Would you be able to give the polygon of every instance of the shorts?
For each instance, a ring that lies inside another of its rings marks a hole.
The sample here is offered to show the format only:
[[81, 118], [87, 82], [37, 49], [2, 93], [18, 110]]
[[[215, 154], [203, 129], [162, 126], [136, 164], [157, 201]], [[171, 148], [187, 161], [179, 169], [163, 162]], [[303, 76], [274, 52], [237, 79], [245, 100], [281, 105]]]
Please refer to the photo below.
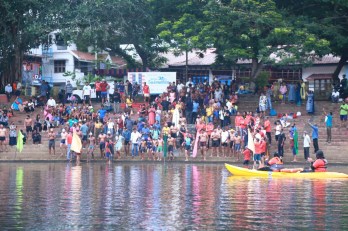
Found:
[[249, 160], [244, 160], [243, 163], [243, 165], [249, 165]]
[[144, 97], [150, 97], [150, 94], [145, 94], [144, 92]]
[[65, 139], [61, 139], [60, 143], [63, 144], [67, 143], [66, 142], [66, 140]]
[[129, 143], [130, 141], [125, 140], [124, 143], [125, 145], [129, 145]]
[[89, 101], [90, 100], [90, 96], [89, 95], [85, 95], [84, 98], [85, 101]]
[[255, 161], [261, 161], [261, 154], [254, 154], [253, 159]]
[[26, 132], [28, 133], [33, 131], [33, 130], [31, 126], [26, 126]]
[[340, 120], [343, 121], [347, 121], [347, 115], [340, 115]]
[[227, 144], [229, 143], [226, 142], [222, 143], [223, 148], [224, 147], [227, 147], [229, 145]]
[[105, 156], [110, 159], [112, 158], [112, 156], [111, 152], [107, 152], [106, 151]]
[[262, 112], [266, 111], [266, 106], [259, 106], [259, 110]]
[[82, 141], [87, 141], [87, 135], [83, 135], [82, 137]]
[[145, 148], [147, 147], [140, 147], [140, 151], [141, 153], [145, 153], [147, 149]]
[[219, 147], [219, 140], [212, 140], [212, 147]]
[[105, 148], [105, 142], [100, 142], [99, 146], [100, 150], [104, 150]]
[[206, 142], [200, 142], [200, 146], [203, 147], [207, 146], [206, 145]]
[[94, 149], [94, 145], [89, 145], [89, 148], [87, 149], [93, 150]]
[[174, 148], [173, 145], [168, 145], [168, 152], [173, 152]]
[[236, 151], [240, 151], [241, 149], [241, 144], [235, 144], [234, 149]]
[[49, 145], [49, 148], [55, 148], [55, 140], [49, 140], [49, 144], [48, 142]]
[[185, 150], [190, 151], [191, 147], [191, 145], [185, 145]]
[[5, 136], [0, 136], [0, 141], [5, 141]]
[[107, 92], [101, 92], [101, 97], [103, 98], [107, 98]]
[[162, 146], [158, 146], [157, 148], [157, 152], [162, 152], [163, 150]]
[[176, 138], [177, 138], [177, 133], [171, 133], [171, 137]]

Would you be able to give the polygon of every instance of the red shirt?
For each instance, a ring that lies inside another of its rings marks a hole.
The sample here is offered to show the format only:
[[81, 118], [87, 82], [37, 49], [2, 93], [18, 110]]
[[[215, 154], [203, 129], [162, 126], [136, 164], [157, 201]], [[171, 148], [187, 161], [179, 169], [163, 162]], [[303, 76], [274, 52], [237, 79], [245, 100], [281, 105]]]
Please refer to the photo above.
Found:
[[255, 154], [260, 154], [264, 151], [262, 151], [262, 146], [261, 142], [256, 142], [254, 143], [255, 147]]
[[109, 85], [105, 82], [103, 82], [99, 84], [101, 85], [100, 86], [101, 92], [106, 92], [107, 90], [107, 86]]
[[261, 141], [260, 144], [261, 142], [260, 147], [262, 151], [261, 153], [265, 153], [266, 151], [267, 145], [266, 147], [266, 142], [265, 141]]
[[271, 124], [269, 120], [266, 120], [264, 123], [264, 127], [266, 131], [267, 132], [271, 132]]
[[70, 132], [68, 135], [67, 133], [66, 141], [67, 139], [67, 144], [72, 144], [72, 138], [73, 138]]
[[242, 116], [239, 120], [239, 126], [244, 129], [247, 127], [246, 121]]
[[250, 160], [251, 156], [251, 153], [249, 149], [245, 149], [243, 153], [244, 157], [244, 160]]
[[214, 129], [214, 125], [212, 124], [207, 124], [206, 127], [206, 131], [208, 135], [212, 135], [211, 134]]
[[96, 91], [101, 91], [100, 83], [101, 84], [100, 82], [97, 82], [95, 83]]
[[150, 94], [149, 90], [149, 86], [148, 85], [144, 85], [143, 88], [143, 93], [146, 94]]
[[238, 126], [239, 128], [240, 124], [240, 120], [241, 116], [236, 116], [235, 119], [235, 126], [237, 127]]

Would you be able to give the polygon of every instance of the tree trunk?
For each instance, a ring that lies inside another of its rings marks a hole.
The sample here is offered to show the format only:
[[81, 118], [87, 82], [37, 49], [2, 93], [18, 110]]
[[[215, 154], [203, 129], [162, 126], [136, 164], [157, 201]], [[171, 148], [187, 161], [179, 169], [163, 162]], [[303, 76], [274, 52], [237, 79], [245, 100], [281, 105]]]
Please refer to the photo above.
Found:
[[257, 58], [253, 58], [252, 60], [252, 64], [251, 79], [255, 80], [258, 76], [262, 70], [263, 66], [263, 61], [259, 61]]
[[140, 46], [136, 44], [134, 44], [134, 46], [136, 50], [142, 61], [142, 66], [143, 68], [147, 68], [149, 64], [149, 57], [144, 49]]
[[332, 76], [333, 84], [335, 86], [340, 83], [339, 74], [342, 69], [348, 60], [348, 56], [346, 55], [342, 55], [338, 64]]

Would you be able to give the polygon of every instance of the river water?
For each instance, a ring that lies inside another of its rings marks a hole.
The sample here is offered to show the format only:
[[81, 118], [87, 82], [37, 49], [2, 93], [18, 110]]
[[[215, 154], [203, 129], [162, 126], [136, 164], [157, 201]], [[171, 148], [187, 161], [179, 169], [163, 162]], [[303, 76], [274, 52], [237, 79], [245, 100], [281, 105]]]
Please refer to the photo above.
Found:
[[31, 230], [348, 230], [348, 180], [267, 179], [231, 177], [222, 164], [184, 164], [178, 163], [160, 164], [144, 163], [110, 164], [97, 163], [79, 166], [60, 163], [38, 163], [30, 164], [12, 163], [0, 163], [0, 230], [16, 230], [20, 229]]

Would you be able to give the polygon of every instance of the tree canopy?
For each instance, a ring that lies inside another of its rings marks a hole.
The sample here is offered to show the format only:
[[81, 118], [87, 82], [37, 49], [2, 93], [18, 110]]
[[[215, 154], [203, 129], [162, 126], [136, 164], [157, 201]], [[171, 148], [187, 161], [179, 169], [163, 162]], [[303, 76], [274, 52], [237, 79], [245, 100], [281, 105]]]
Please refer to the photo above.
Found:
[[[156, 68], [166, 61], [160, 54], [171, 48], [179, 53], [196, 49], [204, 50], [209, 47], [215, 47], [217, 55], [216, 64], [229, 67], [239, 60], [250, 60], [252, 64], [252, 77], [255, 78], [260, 72], [264, 64], [285, 63], [309, 63], [314, 57], [319, 57], [329, 53], [340, 56], [341, 60], [334, 75], [336, 79], [339, 72], [348, 59], [348, 18], [346, 14], [348, 7], [348, 2], [341, 0], [310, 0], [306, 1], [284, 0], [101, 0], [65, 0], [61, 1], [45, 0], [3, 0], [0, 9], [2, 17], [0, 21], [0, 47], [1, 57], [0, 64], [3, 83], [16, 79], [20, 79], [22, 61], [24, 52], [41, 44], [47, 43], [47, 35], [54, 30], [60, 30], [65, 42], [72, 41], [77, 43], [79, 49], [86, 49], [92, 45], [97, 50], [107, 50], [124, 58], [127, 62], [129, 67], [141, 66], [145, 67]], [[132, 44], [131, 48], [140, 56], [142, 62], [138, 63], [128, 50], [120, 47], [121, 44]]]

